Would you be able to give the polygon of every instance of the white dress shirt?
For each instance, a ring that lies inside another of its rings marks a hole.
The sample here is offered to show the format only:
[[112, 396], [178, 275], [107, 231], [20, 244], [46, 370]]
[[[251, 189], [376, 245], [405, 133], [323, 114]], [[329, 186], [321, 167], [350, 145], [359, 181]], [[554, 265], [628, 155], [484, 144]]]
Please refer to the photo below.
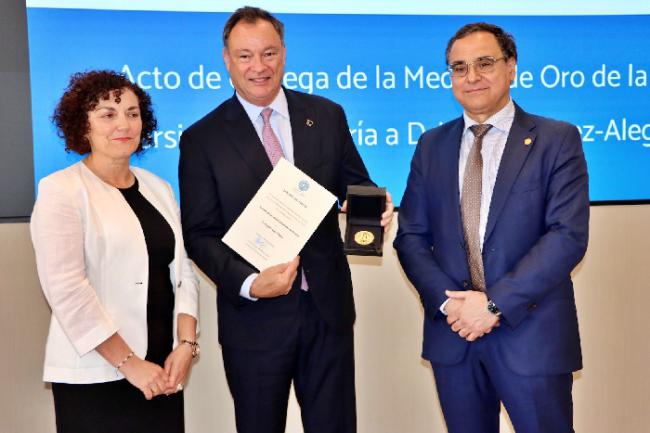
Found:
[[[281, 87], [276, 97], [268, 107], [273, 110], [270, 119], [271, 127], [278, 138], [282, 148], [284, 158], [293, 164], [294, 162], [292, 132], [286, 95]], [[259, 106], [252, 104], [236, 93], [237, 97], [251, 121], [259, 137], [261, 147], [263, 139], [262, 137], [263, 123], [261, 113], [267, 106]], [[251, 297], [250, 291], [253, 280], [257, 277], [258, 273], [253, 273], [244, 280], [240, 289], [240, 296], [254, 301], [258, 299]]]
[[282, 87], [278, 94], [271, 104], [267, 106], [256, 106], [247, 101], [236, 92], [237, 97], [251, 121], [260, 139], [260, 146], [262, 146], [262, 139], [263, 121], [261, 113], [264, 109], [268, 107], [273, 110], [270, 120], [271, 126], [281, 145], [283, 153], [285, 159], [292, 163], [294, 162], [292, 133], [290, 120], [287, 100]]

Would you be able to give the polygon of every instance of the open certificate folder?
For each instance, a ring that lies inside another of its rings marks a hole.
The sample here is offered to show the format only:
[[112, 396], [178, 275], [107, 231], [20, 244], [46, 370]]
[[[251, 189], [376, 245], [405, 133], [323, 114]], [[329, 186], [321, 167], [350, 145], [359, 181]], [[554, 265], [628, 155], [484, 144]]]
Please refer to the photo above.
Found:
[[223, 238], [223, 242], [260, 271], [274, 265], [290, 261], [297, 256], [337, 199], [327, 190], [289, 162], [282, 158]]

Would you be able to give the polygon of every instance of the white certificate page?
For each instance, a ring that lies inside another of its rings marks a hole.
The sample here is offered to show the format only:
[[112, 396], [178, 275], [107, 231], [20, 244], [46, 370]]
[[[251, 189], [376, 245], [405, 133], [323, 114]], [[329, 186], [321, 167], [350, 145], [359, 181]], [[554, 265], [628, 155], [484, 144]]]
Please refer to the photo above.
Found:
[[282, 157], [269, 176], [222, 239], [223, 242], [260, 271], [274, 265], [287, 262], [296, 257], [336, 201], [336, 197], [327, 190], [289, 162]]

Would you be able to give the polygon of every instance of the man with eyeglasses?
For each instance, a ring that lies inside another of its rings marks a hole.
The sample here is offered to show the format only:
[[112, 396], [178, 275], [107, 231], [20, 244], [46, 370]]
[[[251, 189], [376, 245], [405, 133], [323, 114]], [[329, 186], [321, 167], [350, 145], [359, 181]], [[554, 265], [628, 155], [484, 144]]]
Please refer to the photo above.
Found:
[[[286, 52], [283, 23], [267, 11], [253, 7], [241, 7], [227, 21], [223, 30], [223, 58], [235, 89], [234, 95], [185, 131], [181, 139], [179, 171], [183, 230], [189, 256], [217, 286], [218, 328], [226, 376], [234, 401], [237, 431], [241, 433], [284, 433], [290, 387], [294, 383], [305, 433], [354, 433], [356, 427], [353, 327], [355, 315], [351, 277], [338, 226], [338, 205], [333, 206], [298, 256], [289, 262], [258, 271], [220, 240], [241, 213], [282, 156], [344, 201], [348, 185], [374, 185], [353, 142], [342, 107], [327, 99], [282, 88]], [[391, 220], [393, 206], [389, 194], [381, 224], [386, 227]]]
[[497, 26], [485, 23], [473, 23], [460, 28], [447, 44], [446, 59], [451, 76], [453, 94], [464, 110], [463, 116], [422, 134], [413, 158], [408, 182], [399, 213], [399, 230], [394, 244], [405, 272], [421, 296], [425, 312], [423, 356], [431, 362], [441, 405], [449, 433], [499, 433], [500, 402], [504, 404], [517, 433], [572, 433], [572, 372], [583, 368], [571, 272], [582, 258], [587, 248], [589, 211], [588, 178], [580, 137], [576, 126], [530, 114], [511, 101], [510, 86], [516, 74], [517, 51], [513, 37]]

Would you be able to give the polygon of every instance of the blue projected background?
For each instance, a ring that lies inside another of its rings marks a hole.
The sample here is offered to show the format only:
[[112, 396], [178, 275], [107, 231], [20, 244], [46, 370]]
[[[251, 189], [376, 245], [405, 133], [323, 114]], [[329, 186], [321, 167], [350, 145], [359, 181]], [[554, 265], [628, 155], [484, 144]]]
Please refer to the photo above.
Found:
[[[589, 166], [592, 201], [650, 200], [650, 94], [648, 84], [650, 60], [646, 41], [650, 40], [650, 15], [522, 16], [393, 15], [277, 13], [286, 28], [287, 61], [284, 86], [328, 97], [344, 106], [353, 137], [374, 181], [390, 190], [398, 204], [405, 187], [410, 162], [418, 137], [423, 131], [459, 116], [462, 110], [453, 98], [443, 55], [448, 38], [463, 24], [479, 20], [497, 23], [515, 36], [519, 53], [518, 75], [512, 90], [514, 100], [529, 112], [572, 122], [580, 128]], [[75, 155], [66, 154], [50, 120], [55, 105], [73, 72], [102, 68], [124, 71], [151, 94], [159, 123], [155, 146], [132, 162], [153, 171], [177, 186], [178, 139], [183, 130], [233, 94], [221, 55], [221, 29], [230, 13], [214, 12], [99, 10], [28, 7], [28, 19], [36, 180], [79, 159]]]

